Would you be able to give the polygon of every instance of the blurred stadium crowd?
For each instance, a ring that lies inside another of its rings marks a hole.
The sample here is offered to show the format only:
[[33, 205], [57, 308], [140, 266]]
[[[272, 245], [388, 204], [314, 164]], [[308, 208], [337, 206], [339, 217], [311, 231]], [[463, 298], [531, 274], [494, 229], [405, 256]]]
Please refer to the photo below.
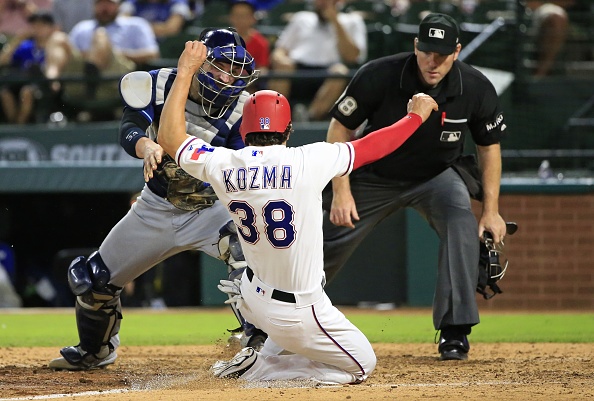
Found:
[[[234, 26], [245, 36], [258, 35], [259, 44], [252, 47], [263, 75], [258, 88], [266, 88], [275, 75], [302, 82], [326, 75], [326, 71], [307, 75], [299, 68], [289, 74], [275, 63], [276, 42], [295, 12], [315, 9], [317, 0], [121, 0], [2, 0], [0, 16], [0, 81], [2, 104], [1, 123], [22, 124], [66, 120], [82, 122], [118, 119], [120, 100], [115, 84], [124, 71], [138, 69], [150, 69], [174, 66], [186, 40], [196, 38], [204, 27]], [[358, 14], [365, 23], [367, 44], [364, 58], [343, 61], [352, 71], [363, 62], [396, 52], [411, 51], [418, 21], [429, 11], [451, 14], [461, 23], [465, 61], [474, 65], [513, 73], [517, 82], [562, 76], [594, 77], [594, 5], [589, 0], [559, 0], [543, 1], [521, 0], [341, 0], [337, 2], [342, 12]], [[90, 48], [84, 42], [86, 26], [73, 27], [82, 20], [105, 21], [111, 12], [117, 13], [120, 25], [122, 17], [137, 16], [147, 21], [154, 35], [141, 45], [110, 36], [109, 27], [103, 47], [115, 47], [117, 68], [94, 42]], [[296, 93], [290, 102], [299, 107], [307, 106], [312, 97], [300, 98]], [[298, 111], [295, 118], [305, 120], [310, 117]], [[232, 8], [239, 1], [244, 7]]]

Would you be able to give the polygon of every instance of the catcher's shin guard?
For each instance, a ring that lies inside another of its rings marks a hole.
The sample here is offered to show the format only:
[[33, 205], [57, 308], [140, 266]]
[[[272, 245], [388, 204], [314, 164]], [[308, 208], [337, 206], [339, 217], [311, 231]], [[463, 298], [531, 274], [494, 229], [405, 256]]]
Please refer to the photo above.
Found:
[[[240, 279], [247, 266], [243, 252], [238, 238], [237, 229], [233, 221], [229, 220], [219, 231], [219, 239], [218, 246], [220, 254], [220, 258], [227, 264], [229, 273], [228, 280], [233, 281], [236, 279]], [[228, 303], [240, 325], [238, 328], [230, 331], [236, 335], [241, 332], [244, 332], [240, 339], [240, 343], [242, 347], [251, 346], [258, 350], [262, 347], [268, 335], [250, 323], [245, 321], [235, 302]], [[228, 294], [230, 300], [234, 295]]]
[[[231, 281], [240, 278], [247, 265], [237, 234], [237, 229], [233, 221], [229, 220], [219, 231], [219, 236], [218, 247], [220, 255], [220, 259], [227, 263], [229, 279]], [[246, 323], [238, 309], [235, 303], [230, 303], [231, 308], [240, 325], [240, 328], [230, 331], [235, 332], [243, 330]], [[232, 298], [230, 294], [228, 298]]]
[[[247, 323], [241, 314], [238, 308], [237, 309], [237, 304], [233, 302], [229, 304], [234, 314], [240, 325], [239, 329], [231, 330], [231, 332], [245, 331]], [[231, 266], [227, 265], [230, 271], [229, 274], [229, 281], [233, 281], [238, 278], [240, 278], [244, 271], [245, 267], [240, 268], [236, 270], [232, 270]], [[232, 299], [232, 295], [228, 294], [229, 298]]]
[[95, 252], [89, 258], [79, 257], [72, 262], [68, 270], [68, 281], [71, 289], [77, 297], [75, 305], [77, 325], [81, 348], [85, 351], [92, 354], [99, 353], [102, 347], [106, 345], [112, 350], [118, 346], [110, 341], [119, 332], [120, 322], [122, 318], [120, 296], [121, 288], [109, 284], [110, 274], [99, 253]]
[[[80, 347], [84, 350], [90, 353], [98, 353], [103, 345], [108, 345], [112, 351], [116, 346], [110, 340], [118, 334], [122, 317], [119, 292], [117, 296], [113, 296], [92, 292], [85, 302], [79, 297], [77, 297], [76, 310], [76, 319], [80, 343]], [[92, 309], [88, 309], [89, 305], [88, 301], [93, 302]]]

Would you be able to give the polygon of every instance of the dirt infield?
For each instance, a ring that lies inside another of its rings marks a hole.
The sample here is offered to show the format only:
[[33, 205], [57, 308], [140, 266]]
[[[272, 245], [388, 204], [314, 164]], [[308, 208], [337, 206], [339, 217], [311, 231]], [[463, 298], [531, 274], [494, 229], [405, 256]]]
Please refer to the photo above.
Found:
[[594, 398], [594, 344], [482, 344], [472, 344], [471, 356], [468, 361], [438, 361], [435, 344], [373, 344], [378, 357], [378, 367], [366, 383], [358, 385], [314, 388], [306, 383], [246, 383], [239, 380], [216, 379], [209, 376], [208, 368], [216, 359], [228, 359], [238, 350], [222, 344], [209, 346], [120, 347], [118, 361], [108, 368], [86, 372], [53, 372], [46, 367], [47, 362], [59, 354], [56, 348], [0, 348], [0, 400], [15, 399], [21, 400], [40, 399], [119, 401], [155, 400], [244, 401], [250, 400], [267, 401], [299, 400], [318, 401], [355, 401], [435, 399], [442, 400], [580, 400]]

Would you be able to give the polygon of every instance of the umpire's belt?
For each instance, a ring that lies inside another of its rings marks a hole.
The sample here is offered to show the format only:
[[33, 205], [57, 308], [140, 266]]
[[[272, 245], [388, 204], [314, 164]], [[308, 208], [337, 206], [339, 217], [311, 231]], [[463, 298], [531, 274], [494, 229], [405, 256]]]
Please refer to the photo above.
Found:
[[323, 292], [321, 287], [317, 290], [313, 292], [303, 293], [291, 293], [276, 289], [273, 288], [264, 283], [256, 276], [251, 268], [247, 266], [245, 273], [247, 278], [251, 284], [252, 290], [264, 297], [268, 296], [272, 299], [283, 302], [290, 303], [294, 303], [300, 306], [308, 305], [312, 304], [321, 298]]

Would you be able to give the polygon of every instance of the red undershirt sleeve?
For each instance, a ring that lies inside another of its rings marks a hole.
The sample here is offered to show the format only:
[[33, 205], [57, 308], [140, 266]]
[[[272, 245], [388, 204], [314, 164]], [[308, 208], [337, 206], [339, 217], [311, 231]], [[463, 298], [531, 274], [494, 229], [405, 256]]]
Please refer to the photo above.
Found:
[[353, 146], [355, 153], [353, 169], [355, 169], [383, 158], [397, 149], [411, 136], [422, 123], [422, 119], [418, 114], [410, 113], [392, 125], [373, 132], [360, 139], [355, 140], [351, 142]]

